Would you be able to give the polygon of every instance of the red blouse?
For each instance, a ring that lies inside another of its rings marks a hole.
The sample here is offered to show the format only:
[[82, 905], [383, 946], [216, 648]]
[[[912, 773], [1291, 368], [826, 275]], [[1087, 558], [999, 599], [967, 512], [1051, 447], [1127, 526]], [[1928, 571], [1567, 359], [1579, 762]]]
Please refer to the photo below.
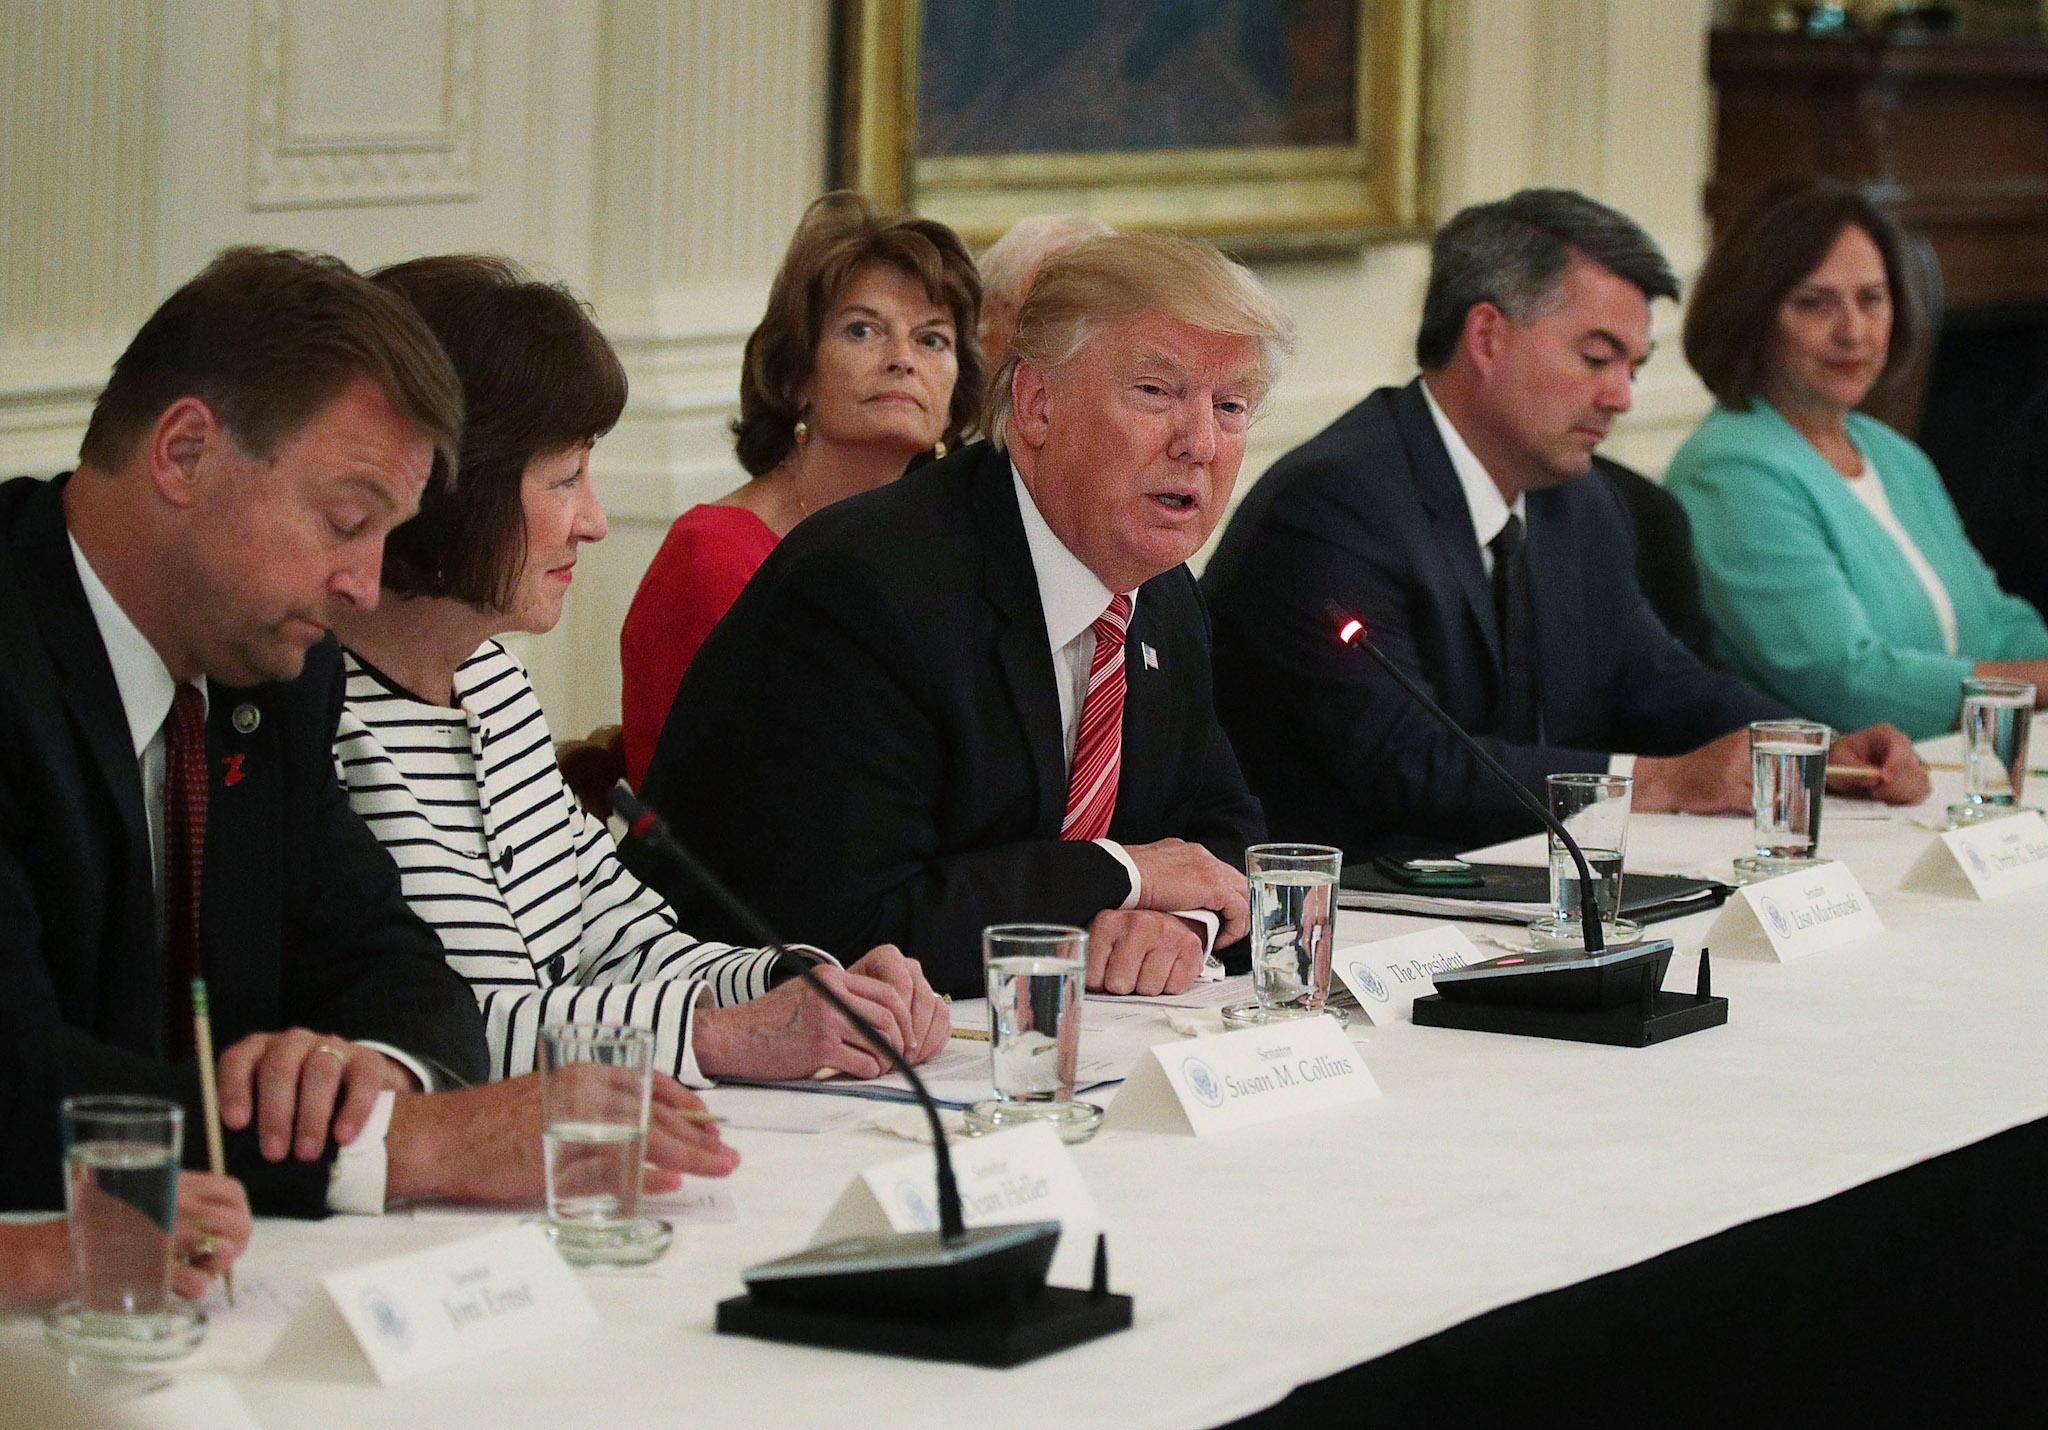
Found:
[[628, 780], [637, 787], [643, 779], [685, 670], [706, 638], [777, 543], [779, 537], [754, 513], [741, 507], [705, 504], [691, 508], [675, 520], [639, 585], [621, 629], [622, 715]]

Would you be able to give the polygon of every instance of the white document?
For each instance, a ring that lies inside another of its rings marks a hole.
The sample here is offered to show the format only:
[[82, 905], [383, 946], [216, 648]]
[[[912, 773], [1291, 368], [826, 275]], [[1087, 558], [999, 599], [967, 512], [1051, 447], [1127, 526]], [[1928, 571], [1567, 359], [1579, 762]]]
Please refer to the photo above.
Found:
[[[982, 1040], [950, 1039], [944, 1049], [917, 1070], [932, 1098], [942, 1106], [960, 1109], [992, 1096], [989, 1044]], [[906, 1078], [894, 1073], [870, 1080], [835, 1078], [744, 1085], [894, 1102], [915, 1102], [915, 1097]], [[1081, 1092], [1122, 1079], [1136, 1054], [1128, 1044], [1107, 1041], [1093, 1049], [1084, 1035], [1076, 1066], [1076, 1092]]]
[[521, 1224], [469, 1237], [455, 1243], [334, 1273], [322, 1283], [382, 1383], [389, 1383], [594, 1323], [595, 1312], [576, 1276], [536, 1224]]
[[1415, 999], [1433, 992], [1434, 975], [1452, 968], [1461, 968], [1482, 961], [1483, 956], [1464, 933], [1455, 927], [1437, 927], [1390, 939], [1338, 948], [1332, 956], [1332, 969], [1369, 1021], [1379, 1026], [1410, 1020]]
[[1332, 1018], [1312, 1017], [1154, 1047], [1128, 1078], [1105, 1117], [1105, 1127], [1198, 1135], [1352, 1104], [1381, 1096], [1361, 1053]]
[[[1028, 1126], [980, 1137], [952, 1141], [951, 1150], [966, 1225], [977, 1227], [1044, 1221], [1060, 1221], [1062, 1233], [1050, 1275], [1061, 1284], [1087, 1285], [1092, 1275], [1094, 1239], [1102, 1227], [1101, 1215], [1068, 1150], [1049, 1126]], [[847, 1236], [888, 1231], [929, 1231], [938, 1229], [935, 1161], [926, 1149], [874, 1166], [856, 1177], [818, 1226], [812, 1246]]]
[[1836, 861], [1740, 887], [1725, 905], [1703, 942], [1716, 955], [1784, 962], [1847, 944], [1880, 932], [1883, 925], [1870, 899], [1848, 868]]
[[675, 1191], [657, 1195], [643, 1195], [640, 1204], [642, 1214], [681, 1224], [733, 1224], [740, 1220], [737, 1199], [726, 1185], [701, 1179], [690, 1179]]
[[1997, 899], [2048, 885], [2048, 824], [2039, 813], [2031, 810], [1945, 832], [1932, 841], [1908, 874], [1901, 888], [1922, 892], [1976, 897], [1981, 900]]

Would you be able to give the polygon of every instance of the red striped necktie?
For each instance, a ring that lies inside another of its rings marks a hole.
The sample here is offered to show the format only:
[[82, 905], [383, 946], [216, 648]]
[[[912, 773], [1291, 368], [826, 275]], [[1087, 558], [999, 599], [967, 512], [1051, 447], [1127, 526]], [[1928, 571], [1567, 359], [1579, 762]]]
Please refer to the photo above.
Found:
[[190, 984], [200, 971], [200, 903], [208, 797], [204, 700], [196, 686], [180, 683], [165, 724], [164, 949], [168, 984], [166, 1002], [168, 1048], [175, 1059], [191, 1054], [194, 1041]]
[[1125, 641], [1131, 614], [1131, 600], [1120, 592], [1091, 627], [1095, 637], [1095, 648], [1082, 707], [1071, 768], [1069, 792], [1061, 832], [1061, 839], [1092, 840], [1106, 836], [1115, 807], [1121, 760], [1121, 729], [1126, 692]]

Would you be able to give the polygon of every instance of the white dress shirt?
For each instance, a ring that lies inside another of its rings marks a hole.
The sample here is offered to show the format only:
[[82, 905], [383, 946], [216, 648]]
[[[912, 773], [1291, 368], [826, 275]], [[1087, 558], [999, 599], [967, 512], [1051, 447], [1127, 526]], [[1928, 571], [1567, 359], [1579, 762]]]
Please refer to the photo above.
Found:
[[[165, 726], [178, 685], [159, 654], [108, 591], [72, 537], [74, 563], [109, 660], [139, 766], [157, 899], [159, 931], [163, 927], [166, 751]], [[393, 1094], [385, 1091], [363, 1130], [352, 1143], [339, 1149], [330, 1170], [328, 1204], [331, 1211], [376, 1214], [383, 1211], [386, 1176], [385, 1139]], [[368, 1041], [358, 1044], [389, 1055], [419, 1079], [423, 1088], [432, 1090], [432, 1076], [422, 1064], [395, 1048]], [[203, 676], [195, 682], [204, 701], [209, 695]]]
[[[1070, 774], [1081, 712], [1096, 645], [1092, 626], [1108, 609], [1114, 594], [1060, 541], [1047, 524], [1012, 463], [1013, 483], [1036, 579], [1050, 647], [1062, 725], [1064, 760]], [[1141, 874], [1120, 843], [1104, 838], [1093, 841], [1114, 856], [1126, 868], [1131, 888], [1120, 909], [1135, 908], [1141, 893]], [[1135, 611], [1136, 591], [1126, 593]]]
[[[1527, 533], [1526, 494], [1519, 494], [1511, 507], [1505, 500], [1497, 484], [1440, 407], [1426, 378], [1421, 384], [1426, 405], [1456, 473], [1468, 507], [1484, 572], [1492, 578], [1494, 559], [1490, 544], [1506, 526], [1510, 513], [1520, 518]], [[1633, 754], [1611, 754], [1608, 774], [1631, 776], [1636, 758]]]

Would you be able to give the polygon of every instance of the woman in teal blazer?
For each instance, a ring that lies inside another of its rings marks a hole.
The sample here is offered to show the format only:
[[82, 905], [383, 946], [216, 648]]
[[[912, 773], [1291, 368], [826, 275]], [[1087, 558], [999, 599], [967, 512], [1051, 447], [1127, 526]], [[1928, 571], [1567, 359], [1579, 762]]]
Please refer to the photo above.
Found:
[[1747, 678], [1808, 715], [1844, 729], [1890, 720], [1918, 740], [1955, 728], [1963, 678], [1974, 673], [2030, 679], [2048, 696], [2048, 628], [2033, 607], [2003, 591], [1969, 540], [1930, 460], [1906, 437], [1855, 409], [1913, 342], [1918, 315], [1903, 300], [1901, 239], [1893, 222], [1846, 185], [1801, 177], [1771, 186], [1728, 227], [1697, 282], [1685, 326], [1685, 353], [1719, 403], [1673, 458], [1665, 483], [1688, 512], [1718, 654]]

